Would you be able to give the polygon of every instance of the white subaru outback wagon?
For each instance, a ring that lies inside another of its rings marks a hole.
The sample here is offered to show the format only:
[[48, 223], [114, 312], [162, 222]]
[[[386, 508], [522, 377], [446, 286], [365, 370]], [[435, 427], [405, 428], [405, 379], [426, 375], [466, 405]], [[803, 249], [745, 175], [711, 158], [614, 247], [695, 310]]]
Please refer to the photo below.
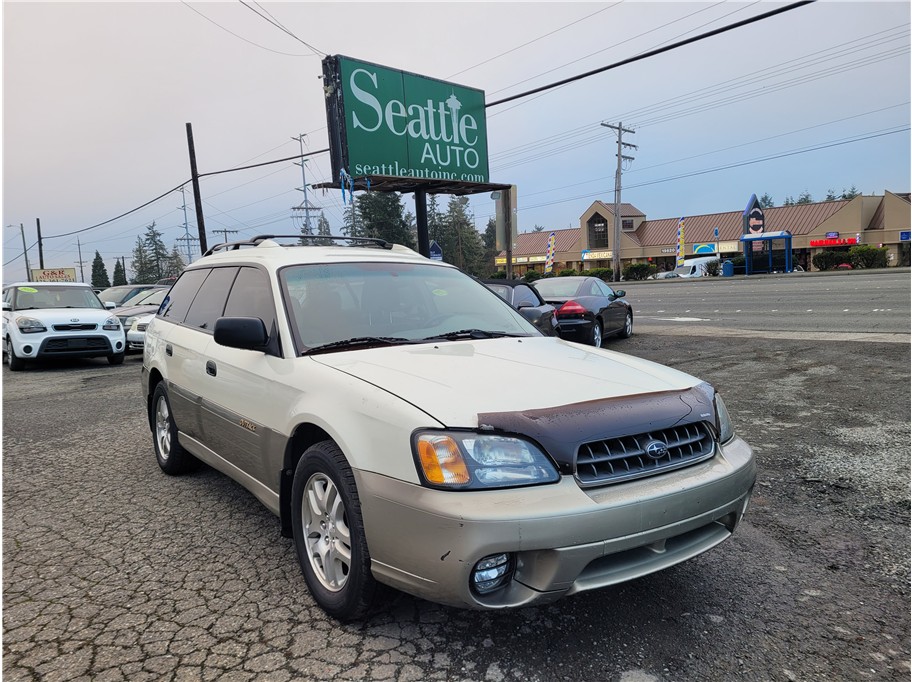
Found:
[[652, 573], [700, 554], [729, 538], [746, 510], [757, 472], [751, 448], [735, 434], [723, 401], [710, 385], [679, 371], [622, 354], [544, 336], [498, 296], [456, 268], [381, 241], [332, 238], [334, 245], [282, 245], [274, 235], [216, 247], [182, 273], [147, 329], [141, 379], [158, 463], [167, 474], [185, 473], [200, 459], [241, 483], [279, 517], [282, 534], [293, 537], [304, 578], [317, 604], [341, 621], [360, 618], [376, 603], [381, 583], [438, 603], [478, 609], [499, 609], [540, 604]]

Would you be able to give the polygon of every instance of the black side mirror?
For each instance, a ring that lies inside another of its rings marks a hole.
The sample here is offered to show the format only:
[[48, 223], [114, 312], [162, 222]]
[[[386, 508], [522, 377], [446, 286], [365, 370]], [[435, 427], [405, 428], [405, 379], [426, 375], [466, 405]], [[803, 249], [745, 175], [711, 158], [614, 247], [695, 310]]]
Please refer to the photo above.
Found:
[[518, 310], [522, 310], [522, 309], [530, 307], [534, 307], [533, 303], [529, 301], [522, 301], [516, 306]]
[[265, 351], [268, 341], [268, 334], [262, 319], [251, 317], [222, 317], [217, 319], [214, 329], [214, 342], [228, 347], [251, 350]]
[[626, 291], [624, 290], [615, 290], [615, 298], [622, 298], [626, 295]]

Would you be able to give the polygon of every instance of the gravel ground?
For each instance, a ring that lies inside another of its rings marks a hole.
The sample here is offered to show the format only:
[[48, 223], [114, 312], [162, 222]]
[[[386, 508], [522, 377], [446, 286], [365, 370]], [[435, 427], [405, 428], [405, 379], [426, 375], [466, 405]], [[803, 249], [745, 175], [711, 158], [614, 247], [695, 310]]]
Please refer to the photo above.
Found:
[[550, 606], [507, 613], [479, 613], [449, 609], [401, 595], [367, 622], [342, 626], [326, 617], [309, 598], [289, 540], [279, 537], [277, 521], [248, 492], [210, 469], [177, 479], [162, 475], [155, 463], [149, 431], [141, 416], [138, 357], [130, 357], [122, 368], [88, 360], [12, 374], [3, 367], [3, 674], [5, 680], [450, 680], [508, 681], [599, 680], [642, 682], [757, 680], [909, 680], [910, 671], [909, 567], [910, 347], [907, 343], [852, 343], [661, 334], [641, 328], [629, 341], [608, 340], [606, 347], [674, 365], [718, 385], [742, 436], [755, 447], [760, 470], [751, 509], [733, 539], [687, 563], [630, 583], [569, 598]]

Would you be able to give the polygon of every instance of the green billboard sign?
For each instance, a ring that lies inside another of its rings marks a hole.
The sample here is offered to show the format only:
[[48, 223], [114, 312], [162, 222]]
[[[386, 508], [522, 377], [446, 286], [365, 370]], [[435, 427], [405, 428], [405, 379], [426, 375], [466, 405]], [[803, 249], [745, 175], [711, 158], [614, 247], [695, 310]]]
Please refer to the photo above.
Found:
[[488, 183], [489, 177], [484, 91], [337, 55], [324, 58], [323, 67], [334, 176], [338, 178], [341, 170], [353, 177], [382, 176], [475, 183]]

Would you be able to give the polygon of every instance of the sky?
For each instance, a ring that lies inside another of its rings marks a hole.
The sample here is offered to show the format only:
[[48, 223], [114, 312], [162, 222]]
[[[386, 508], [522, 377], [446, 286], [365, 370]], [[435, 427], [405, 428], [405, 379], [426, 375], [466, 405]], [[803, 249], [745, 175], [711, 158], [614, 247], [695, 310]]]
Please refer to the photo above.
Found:
[[[339, 54], [484, 90], [487, 103], [577, 75], [789, 4], [766, 2], [455, 2], [188, 2], [4, 2], [2, 16], [3, 119], [2, 256], [4, 283], [26, 278], [21, 224], [31, 267], [38, 267], [36, 219], [41, 219], [45, 268], [78, 267], [80, 247], [87, 282], [96, 250], [112, 276], [115, 260], [125, 256], [128, 268], [137, 239], [153, 221], [169, 248], [197, 235], [186, 130], [191, 122], [199, 172], [206, 173], [285, 158], [305, 152], [328, 148], [321, 65], [322, 56]], [[603, 122], [632, 129], [622, 179], [622, 198], [653, 219], [742, 210], [751, 194], [770, 194], [777, 205], [806, 191], [816, 200], [854, 186], [863, 193], [910, 192], [910, 5], [906, 2], [819, 2], [541, 93], [486, 108], [490, 181], [518, 186], [519, 230], [578, 228], [580, 215], [596, 200], [613, 203], [617, 137]], [[201, 190], [208, 245], [265, 233], [298, 233], [302, 223], [302, 167], [288, 161], [201, 179]], [[335, 235], [341, 233], [342, 192], [338, 190], [308, 190], [309, 202], [323, 211]], [[330, 180], [329, 154], [310, 156], [304, 167], [308, 185]], [[469, 206], [480, 231], [495, 211], [488, 193], [472, 196]], [[414, 213], [412, 195], [403, 195], [404, 205]], [[187, 181], [185, 194], [171, 190]]]

